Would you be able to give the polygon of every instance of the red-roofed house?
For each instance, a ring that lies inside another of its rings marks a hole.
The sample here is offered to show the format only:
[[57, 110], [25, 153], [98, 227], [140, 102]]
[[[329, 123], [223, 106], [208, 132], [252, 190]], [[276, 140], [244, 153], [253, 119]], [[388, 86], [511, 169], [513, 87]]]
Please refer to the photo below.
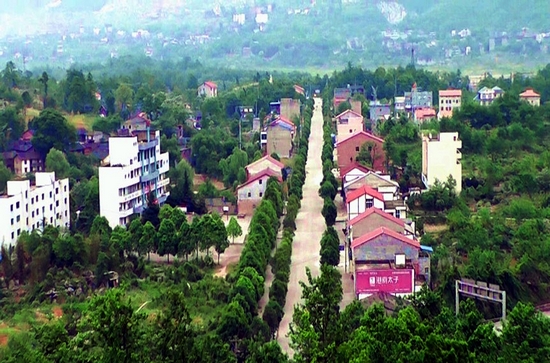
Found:
[[266, 155], [258, 160], [249, 164], [245, 168], [247, 174], [247, 178], [253, 175], [255, 175], [266, 169], [268, 169], [276, 173], [280, 177], [282, 177], [282, 169], [284, 168], [284, 164], [278, 161], [269, 155]]
[[383, 195], [376, 190], [368, 186], [362, 186], [361, 188], [351, 191], [345, 195], [345, 200], [347, 207], [348, 216], [348, 220], [351, 220], [362, 213], [369, 208], [373, 207], [379, 209], [384, 210], [384, 199]]
[[430, 255], [423, 251], [418, 241], [408, 237], [393, 230], [382, 226], [353, 240], [351, 246], [353, 261], [355, 292], [358, 298], [363, 298], [379, 292], [386, 292], [400, 296], [410, 294], [419, 289], [424, 282], [429, 281], [430, 271]]
[[384, 140], [370, 133], [363, 131], [361, 131], [337, 142], [336, 146], [338, 158], [338, 166], [341, 170], [354, 163], [362, 145], [366, 143], [372, 143], [370, 149], [372, 158], [374, 161], [372, 170], [385, 172], [386, 159], [383, 147]]
[[261, 201], [265, 193], [267, 181], [270, 177], [276, 177], [281, 183], [283, 178], [271, 169], [267, 168], [257, 174], [253, 175], [244, 183], [237, 187], [237, 194], [238, 214], [252, 214], [253, 211]]
[[439, 107], [438, 118], [440, 119], [444, 117], [452, 117], [453, 111], [461, 107], [462, 90], [454, 90], [448, 89], [450, 90], [439, 90]]
[[350, 241], [369, 233], [380, 227], [384, 227], [392, 230], [398, 233], [404, 234], [408, 238], [413, 238], [414, 234], [414, 230], [412, 223], [408, 224], [402, 219], [397, 218], [390, 214], [376, 208], [371, 207], [348, 222], [348, 237]]
[[342, 180], [342, 185], [346, 185], [344, 184], [349, 183], [367, 174], [370, 170], [369, 168], [357, 162], [353, 162], [353, 163], [340, 170], [340, 176]]
[[532, 88], [528, 88], [528, 89], [519, 95], [520, 99], [525, 101], [536, 107], [540, 106], [540, 95], [533, 90]]
[[436, 118], [436, 111], [432, 108], [419, 108], [414, 110], [414, 120], [418, 123], [423, 123], [431, 120]]
[[281, 116], [279, 116], [265, 127], [265, 131], [267, 135], [267, 141], [266, 146], [267, 154], [270, 155], [274, 153], [280, 157], [289, 158], [291, 157], [293, 149], [293, 144], [296, 128], [293, 122]]
[[201, 97], [203, 96], [207, 98], [212, 97], [217, 97], [218, 91], [218, 89], [217, 84], [211, 81], [207, 81], [198, 87], [198, 96]]
[[337, 126], [337, 139], [340, 140], [344, 139], [350, 135], [358, 132], [363, 131], [363, 116], [359, 113], [348, 109], [335, 117], [336, 122]]

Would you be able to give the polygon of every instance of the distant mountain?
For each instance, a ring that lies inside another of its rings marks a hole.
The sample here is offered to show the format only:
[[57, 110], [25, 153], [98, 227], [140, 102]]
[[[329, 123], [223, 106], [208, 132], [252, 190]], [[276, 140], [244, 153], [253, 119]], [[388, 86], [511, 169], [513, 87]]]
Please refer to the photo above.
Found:
[[[548, 0], [519, 1], [515, 0], [407, 0], [390, 1], [360, 0], [227, 0], [222, 2], [215, 0], [4, 0], [13, 16], [0, 13], [1, 20], [6, 24], [1, 35], [42, 34], [50, 40], [41, 43], [48, 62], [67, 62], [104, 61], [109, 57], [136, 54], [165, 59], [186, 57], [197, 58], [204, 62], [223, 63], [231, 66], [265, 68], [338, 68], [349, 61], [371, 67], [382, 65], [405, 65], [414, 60], [419, 65], [458, 68], [473, 66], [489, 69], [510, 63], [530, 68], [549, 62], [550, 29]], [[30, 67], [42, 48], [27, 41], [24, 49], [20, 44], [6, 43], [0, 61], [9, 60], [16, 53], [30, 55]]]

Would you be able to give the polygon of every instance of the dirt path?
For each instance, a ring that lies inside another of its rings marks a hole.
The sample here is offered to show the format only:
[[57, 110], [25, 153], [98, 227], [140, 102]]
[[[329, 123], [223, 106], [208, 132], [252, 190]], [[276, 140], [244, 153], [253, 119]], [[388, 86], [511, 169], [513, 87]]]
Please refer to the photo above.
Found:
[[306, 267], [310, 268], [313, 277], [319, 275], [319, 254], [321, 237], [326, 227], [324, 219], [321, 214], [323, 202], [318, 193], [319, 187], [322, 180], [322, 167], [321, 154], [323, 142], [323, 129], [322, 100], [317, 98], [315, 102], [316, 107], [313, 114], [309, 141], [308, 158], [306, 165], [306, 177], [303, 189], [303, 198], [296, 222], [297, 230], [294, 238], [290, 277], [286, 302], [284, 309], [284, 316], [281, 322], [278, 333], [278, 341], [283, 351], [293, 357], [293, 351], [289, 346], [289, 324], [291, 323], [295, 305], [301, 302], [302, 290], [299, 281], [307, 281]]

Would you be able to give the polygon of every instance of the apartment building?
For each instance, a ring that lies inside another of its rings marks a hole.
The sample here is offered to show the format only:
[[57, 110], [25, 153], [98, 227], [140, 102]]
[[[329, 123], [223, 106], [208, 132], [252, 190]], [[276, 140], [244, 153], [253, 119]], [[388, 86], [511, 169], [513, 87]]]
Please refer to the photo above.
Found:
[[8, 181], [6, 193], [0, 195], [0, 233], [1, 243], [7, 246], [14, 246], [18, 238], [23, 231], [30, 232], [34, 229], [43, 230], [45, 225], [51, 225], [68, 228], [70, 227], [69, 178], [59, 180], [55, 178], [55, 172], [36, 172], [35, 181], [23, 180]]
[[109, 154], [106, 165], [99, 168], [99, 181], [100, 215], [107, 219], [111, 227], [119, 225], [124, 226], [128, 224], [133, 214], [140, 214], [147, 205], [148, 195], [152, 192], [155, 197], [155, 203], [163, 204], [168, 196], [167, 188], [170, 179], [166, 176], [169, 169], [169, 158], [168, 153], [160, 153], [160, 131], [147, 130], [134, 131], [130, 136], [110, 137], [109, 142]]
[[445, 117], [452, 117], [454, 110], [461, 107], [462, 90], [439, 90], [439, 106], [438, 119]]
[[456, 182], [455, 193], [461, 193], [462, 179], [461, 151], [462, 143], [457, 132], [448, 132], [435, 135], [424, 135], [422, 139], [422, 181], [428, 189], [438, 180], [443, 183], [447, 181], [450, 174]]
[[487, 106], [491, 104], [495, 100], [500, 97], [504, 94], [504, 91], [500, 88], [496, 86], [492, 88], [490, 88], [484, 87], [478, 91], [477, 95], [475, 99], [476, 100], [483, 106]]

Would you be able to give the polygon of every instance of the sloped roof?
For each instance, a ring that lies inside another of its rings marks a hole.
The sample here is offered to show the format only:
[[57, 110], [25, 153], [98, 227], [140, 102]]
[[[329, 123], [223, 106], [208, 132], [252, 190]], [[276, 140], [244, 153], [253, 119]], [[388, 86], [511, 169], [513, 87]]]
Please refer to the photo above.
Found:
[[355, 133], [340, 141], [336, 142], [336, 147], [353, 139], [354, 138], [358, 137], [362, 137], [373, 140], [384, 143], [383, 142], [385, 141], [383, 139], [372, 134], [364, 131], [360, 131]]
[[211, 88], [217, 88], [217, 84], [211, 81], [205, 81], [204, 84], [205, 85]]
[[359, 113], [350, 109], [348, 109], [338, 115], [334, 117], [338, 119], [340, 118], [344, 115], [350, 113], [356, 116], [357, 117], [364, 117]]
[[532, 89], [533, 88], [529, 88], [524, 91], [524, 92], [519, 95], [520, 97], [529, 98], [537, 98], [541, 96]]
[[442, 97], [461, 97], [462, 95], [462, 90], [457, 90], [449, 89], [447, 90], [440, 90], [439, 92], [439, 96]]
[[415, 116], [417, 119], [420, 118], [430, 117], [434, 117], [436, 116], [436, 112], [434, 109], [430, 108], [424, 108], [420, 109], [416, 109], [415, 112]]
[[282, 162], [278, 161], [271, 156], [270, 155], [266, 155], [258, 160], [251, 163], [246, 166], [247, 169], [260, 163], [263, 161], [267, 160], [271, 162], [273, 164], [281, 168], [281, 169], [284, 168], [284, 164]]
[[237, 187], [237, 190], [256, 181], [265, 176], [272, 177], [276, 177], [279, 182], [282, 182], [282, 178], [275, 172], [272, 170], [268, 168], [267, 168], [256, 174], [251, 176], [246, 182], [242, 184]]
[[386, 219], [399, 225], [404, 227], [405, 223], [404, 224], [404, 220], [397, 218], [392, 215], [381, 210], [377, 208], [373, 207], [369, 208], [364, 212], [352, 219], [349, 223], [350, 226], [352, 226], [366, 218], [374, 214], [377, 214]]
[[352, 163], [345, 167], [340, 170], [340, 177], [344, 177], [354, 169], [358, 169], [366, 173], [367, 173], [372, 170], [356, 161]]
[[382, 194], [369, 186], [363, 185], [363, 186], [350, 192], [346, 194], [346, 203], [349, 203], [363, 195], [368, 195], [372, 197], [381, 201], [385, 200], [384, 199]]
[[362, 245], [371, 241], [380, 235], [384, 234], [398, 240], [402, 242], [410, 245], [420, 250], [420, 244], [418, 240], [408, 238], [404, 235], [391, 230], [384, 227], [380, 227], [375, 230], [353, 240], [351, 245], [352, 249], [354, 249]]
[[272, 127], [280, 125], [285, 128], [294, 130], [296, 127], [293, 122], [281, 116], [278, 116], [276, 119], [269, 123], [268, 127]]

